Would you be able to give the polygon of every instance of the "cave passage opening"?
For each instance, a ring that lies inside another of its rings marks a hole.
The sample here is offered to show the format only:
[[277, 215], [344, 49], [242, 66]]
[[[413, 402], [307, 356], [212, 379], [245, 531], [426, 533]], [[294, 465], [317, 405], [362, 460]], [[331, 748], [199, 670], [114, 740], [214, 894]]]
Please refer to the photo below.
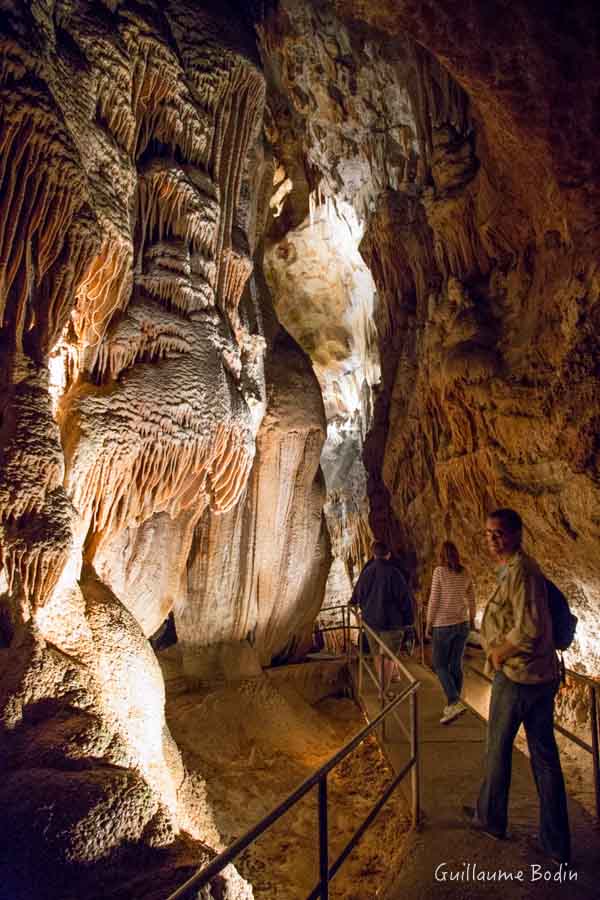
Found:
[[[369, 556], [371, 539], [367, 478], [362, 458], [365, 438], [372, 423], [374, 394], [380, 384], [381, 374], [375, 317], [378, 299], [372, 276], [360, 253], [360, 243], [364, 234], [364, 224], [352, 205], [342, 198], [322, 197], [319, 190], [309, 195], [309, 214], [297, 228], [289, 230], [281, 240], [268, 243], [264, 258], [264, 271], [280, 321], [309, 355], [322, 392], [328, 433], [320, 457], [327, 493], [324, 509], [331, 541], [333, 558], [325, 591], [324, 607], [348, 602], [356, 574]], [[288, 178], [288, 191], [293, 186]]]

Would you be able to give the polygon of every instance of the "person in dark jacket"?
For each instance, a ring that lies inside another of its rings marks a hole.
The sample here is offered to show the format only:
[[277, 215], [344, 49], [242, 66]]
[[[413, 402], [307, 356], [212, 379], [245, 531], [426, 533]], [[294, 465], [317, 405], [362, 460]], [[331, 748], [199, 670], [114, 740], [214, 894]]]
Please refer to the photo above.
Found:
[[[366, 565], [360, 575], [352, 594], [351, 603], [360, 607], [364, 621], [377, 635], [382, 642], [396, 655], [399, 651], [405, 629], [413, 624], [414, 619], [412, 595], [402, 574], [390, 561], [391, 554], [384, 543], [378, 541], [373, 544], [372, 549], [374, 559]], [[367, 632], [371, 653], [375, 658], [376, 673], [383, 682], [384, 692], [388, 691], [394, 668], [394, 662], [382, 653], [381, 644]]]

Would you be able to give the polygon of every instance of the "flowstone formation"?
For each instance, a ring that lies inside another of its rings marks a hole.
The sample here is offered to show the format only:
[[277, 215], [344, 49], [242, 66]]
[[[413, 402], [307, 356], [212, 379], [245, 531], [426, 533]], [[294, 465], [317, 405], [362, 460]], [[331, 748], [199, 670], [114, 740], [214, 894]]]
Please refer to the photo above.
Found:
[[[321, 454], [327, 497], [324, 507], [334, 560], [326, 590], [325, 605], [347, 603], [356, 575], [369, 556], [372, 537], [368, 522], [368, 501], [362, 451], [365, 437], [371, 422], [373, 389], [379, 382], [379, 363], [373, 314], [376, 298], [374, 282], [358, 250], [362, 229], [352, 207], [342, 201], [338, 207], [331, 202], [318, 205], [317, 198], [309, 196], [309, 215], [298, 227], [287, 232], [283, 239], [265, 239], [264, 271], [275, 305], [277, 315], [311, 358], [322, 392], [327, 422], [327, 438]], [[278, 218], [272, 224], [271, 233], [277, 234]]]
[[374, 393], [380, 381], [380, 363], [374, 315], [378, 303], [375, 284], [358, 250], [373, 198], [390, 183], [397, 186], [417, 162], [409, 96], [391, 61], [383, 56], [374, 42], [352, 33], [336, 15], [332, 4], [302, 3], [284, 0], [258, 24], [259, 44], [268, 80], [268, 133], [276, 160], [274, 207], [276, 213], [265, 238], [265, 274], [273, 295], [278, 316], [311, 357], [322, 388], [328, 422], [328, 438], [321, 458], [327, 486], [326, 512], [334, 559], [326, 594], [328, 604], [346, 602], [358, 572], [369, 557], [373, 535], [369, 523], [367, 476], [362, 460], [365, 437], [372, 423]]
[[[2, 148], [0, 256], [2, 419], [0, 438], [0, 577], [3, 647], [0, 651], [3, 784], [0, 799], [4, 814], [0, 875], [11, 897], [163, 897], [222, 845], [201, 779], [187, 775], [164, 721], [164, 683], [147, 639], [173, 610], [191, 676], [222, 677], [207, 648], [224, 647], [235, 676], [305, 645], [323, 593], [329, 558], [323, 523], [319, 456], [325, 433], [322, 403], [309, 361], [273, 318], [267, 293], [251, 273], [272, 183], [272, 165], [261, 136], [265, 87], [253, 36], [234, 8], [175, 0], [170, 3], [14, 3], [3, 14], [0, 144]], [[251, 887], [230, 868], [212, 884], [210, 897], [250, 898]], [[225, 591], [221, 564], [229, 568], [232, 584]]]
[[565, 10], [522, 3], [462, 4], [435, 2], [366, 3], [341, 0], [331, 4], [283, 0], [260, 21], [260, 45], [270, 86], [269, 101], [287, 127], [274, 136], [274, 153], [295, 186], [282, 201], [280, 221], [297, 228], [300, 207], [317, 186], [328, 204], [343, 198], [367, 225], [360, 249], [373, 276], [379, 297], [375, 312], [383, 383], [376, 393], [373, 422], [364, 448], [372, 531], [412, 561], [425, 597], [441, 540], [453, 538], [476, 578], [482, 599], [491, 579], [481, 532], [486, 512], [499, 505], [512, 505], [524, 515], [527, 546], [570, 598], [581, 621], [570, 661], [596, 672], [600, 666], [596, 636], [600, 604], [598, 541], [600, 392], [596, 350], [599, 323], [597, 133], [592, 112], [598, 97], [598, 64], [593, 52], [599, 25], [593, 4], [575, 3]]

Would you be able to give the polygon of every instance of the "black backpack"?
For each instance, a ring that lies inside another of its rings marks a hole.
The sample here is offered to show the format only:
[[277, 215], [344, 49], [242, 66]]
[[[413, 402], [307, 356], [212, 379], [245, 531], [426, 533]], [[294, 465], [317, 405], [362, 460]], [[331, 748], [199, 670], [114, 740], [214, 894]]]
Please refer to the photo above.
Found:
[[552, 620], [553, 638], [555, 648], [562, 651], [568, 649], [573, 641], [578, 620], [571, 612], [567, 599], [557, 586], [550, 579], [545, 578], [547, 589], [548, 602]]

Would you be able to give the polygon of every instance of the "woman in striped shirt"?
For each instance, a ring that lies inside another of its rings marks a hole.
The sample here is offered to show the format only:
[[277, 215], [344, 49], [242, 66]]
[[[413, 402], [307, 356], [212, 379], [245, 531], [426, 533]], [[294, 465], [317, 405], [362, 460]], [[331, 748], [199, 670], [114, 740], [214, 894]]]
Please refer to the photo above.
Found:
[[447, 697], [447, 703], [439, 722], [447, 724], [467, 709], [460, 699], [463, 680], [462, 660], [469, 630], [474, 627], [475, 601], [473, 585], [469, 575], [461, 564], [458, 550], [452, 542], [448, 541], [442, 545], [441, 565], [434, 569], [428, 609], [426, 634], [433, 637], [432, 664]]

